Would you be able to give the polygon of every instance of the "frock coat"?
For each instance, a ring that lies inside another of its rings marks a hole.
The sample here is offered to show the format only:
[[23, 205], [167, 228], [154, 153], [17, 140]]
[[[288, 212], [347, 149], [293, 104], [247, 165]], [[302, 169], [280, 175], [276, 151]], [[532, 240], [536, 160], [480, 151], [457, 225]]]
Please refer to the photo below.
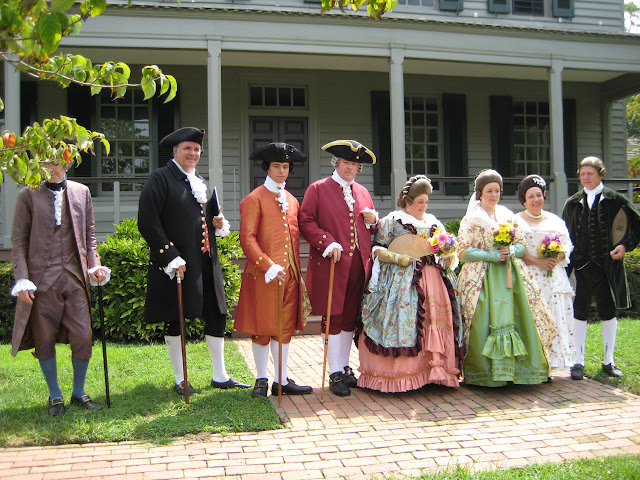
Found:
[[[186, 175], [180, 171], [172, 160], [167, 165], [154, 171], [144, 185], [140, 198], [138, 218], [138, 228], [150, 247], [150, 257], [145, 309], [145, 322], [151, 323], [171, 321], [178, 318], [177, 291], [176, 279], [170, 279], [163, 269], [178, 255], [186, 261], [186, 269], [183, 282], [183, 301], [185, 318], [194, 318], [202, 315], [203, 305], [203, 275], [212, 275], [217, 305], [224, 316], [227, 312], [222, 271], [216, 245], [212, 220], [219, 212], [215, 196], [205, 205], [197, 202], [193, 195]], [[204, 243], [205, 225], [209, 230], [212, 272], [202, 272], [202, 259]], [[207, 198], [211, 194], [207, 188]]]

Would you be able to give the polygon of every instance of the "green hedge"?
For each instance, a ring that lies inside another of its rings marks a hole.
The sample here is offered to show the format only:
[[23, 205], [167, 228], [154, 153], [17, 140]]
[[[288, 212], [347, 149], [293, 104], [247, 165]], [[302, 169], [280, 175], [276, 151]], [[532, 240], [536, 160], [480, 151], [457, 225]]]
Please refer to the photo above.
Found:
[[[146, 277], [149, 258], [149, 250], [147, 244], [138, 231], [136, 219], [126, 219], [117, 225], [114, 234], [98, 245], [101, 262], [112, 270], [111, 281], [103, 287], [105, 329], [108, 340], [119, 342], [153, 341], [161, 339], [163, 331], [163, 324], [145, 324], [144, 319], [144, 310], [147, 281]], [[225, 237], [216, 239], [224, 276], [227, 308], [232, 312], [238, 300], [241, 281], [241, 273], [234, 261], [242, 255], [238, 233], [233, 232]], [[10, 262], [0, 263], [0, 343], [10, 343], [16, 299], [9, 294], [14, 282]], [[97, 287], [92, 287], [92, 305], [94, 336], [100, 335], [100, 323]], [[204, 321], [197, 319], [186, 319], [187, 336], [198, 339], [203, 335]], [[231, 331], [233, 320], [230, 314], [226, 330]]]

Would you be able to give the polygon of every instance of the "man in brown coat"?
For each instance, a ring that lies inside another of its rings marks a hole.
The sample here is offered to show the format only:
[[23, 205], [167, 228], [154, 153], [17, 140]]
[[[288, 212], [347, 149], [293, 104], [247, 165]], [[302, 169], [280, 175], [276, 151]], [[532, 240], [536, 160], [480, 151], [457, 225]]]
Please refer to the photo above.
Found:
[[12, 340], [12, 355], [16, 355], [19, 350], [35, 348], [34, 356], [38, 359], [49, 389], [48, 411], [51, 416], [63, 416], [65, 409], [62, 394], [57, 378], [55, 343], [70, 343], [74, 376], [71, 403], [90, 410], [102, 410], [101, 406], [94, 402], [84, 391], [85, 380], [92, 349], [92, 336], [89, 297], [90, 280], [104, 284], [109, 278], [110, 270], [100, 266], [90, 192], [86, 186], [65, 179], [69, 165], [61, 166], [53, 163], [47, 167], [51, 174], [50, 181], [42, 183], [38, 190], [22, 189], [18, 194], [12, 230], [12, 255], [13, 271], [16, 282], [11, 294], [18, 297]]

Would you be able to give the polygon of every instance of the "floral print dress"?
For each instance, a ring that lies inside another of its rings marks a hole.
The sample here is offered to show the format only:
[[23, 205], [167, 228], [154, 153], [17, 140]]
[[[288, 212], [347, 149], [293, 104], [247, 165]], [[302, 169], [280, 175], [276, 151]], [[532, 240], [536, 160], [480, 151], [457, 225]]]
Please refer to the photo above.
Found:
[[[385, 392], [402, 392], [417, 389], [430, 382], [458, 388], [460, 371], [455, 338], [456, 324], [460, 324], [454, 288], [445, 273], [445, 269], [436, 263], [433, 255], [414, 260], [408, 267], [402, 267], [394, 263], [381, 263], [376, 259], [371, 279], [365, 291], [362, 310], [362, 320], [357, 336], [360, 361], [358, 386]], [[443, 226], [432, 214], [425, 214], [421, 221], [403, 211], [395, 211], [381, 220], [374, 246], [387, 248], [395, 238], [408, 233], [429, 237], [432, 225], [444, 230]]]

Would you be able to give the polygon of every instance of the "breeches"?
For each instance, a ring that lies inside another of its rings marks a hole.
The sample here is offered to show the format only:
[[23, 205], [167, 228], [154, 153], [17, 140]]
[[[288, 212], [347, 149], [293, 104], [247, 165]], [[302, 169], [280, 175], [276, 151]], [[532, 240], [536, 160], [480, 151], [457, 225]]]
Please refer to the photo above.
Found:
[[68, 331], [69, 342], [73, 357], [86, 360], [91, 357], [92, 349], [92, 332], [88, 298], [85, 287], [77, 277], [65, 270], [56, 281], [52, 287], [45, 291], [36, 290], [34, 302], [29, 320], [35, 343], [35, 357], [41, 360], [47, 360], [55, 356], [55, 344], [62, 327]]
[[601, 320], [610, 320], [616, 316], [616, 307], [605, 271], [593, 262], [590, 262], [581, 269], [575, 271], [576, 283], [576, 295], [574, 301], [574, 317], [579, 320], [588, 321], [592, 298], [595, 297], [599, 315]]
[[[211, 261], [209, 256], [206, 253], [202, 258], [203, 300], [202, 313], [202, 317], [205, 322], [205, 335], [217, 337], [224, 337], [225, 333], [227, 315], [220, 312], [214, 288]], [[166, 335], [171, 336], [180, 336], [180, 330], [179, 319], [176, 318], [171, 320], [166, 321], [165, 328]]]
[[[341, 315], [331, 315], [329, 335], [339, 334], [342, 331], [354, 331], [356, 321], [360, 313], [365, 278], [364, 267], [360, 254], [356, 249], [352, 260], [344, 298], [344, 303]], [[322, 316], [322, 331], [326, 333], [326, 316]]]
[[[282, 317], [282, 343], [286, 344], [290, 343], [297, 322], [299, 306], [299, 290], [300, 286], [293, 272], [293, 268], [288, 267], [283, 288]], [[271, 339], [278, 341], [278, 335], [252, 335], [252, 342], [262, 345], [268, 345]], [[274, 325], [277, 332], [278, 320], [277, 316], [275, 319], [265, 319], [270, 325]], [[269, 300], [276, 301], [277, 296]], [[262, 299], [256, 299], [259, 303]], [[272, 283], [277, 282], [274, 279]]]

